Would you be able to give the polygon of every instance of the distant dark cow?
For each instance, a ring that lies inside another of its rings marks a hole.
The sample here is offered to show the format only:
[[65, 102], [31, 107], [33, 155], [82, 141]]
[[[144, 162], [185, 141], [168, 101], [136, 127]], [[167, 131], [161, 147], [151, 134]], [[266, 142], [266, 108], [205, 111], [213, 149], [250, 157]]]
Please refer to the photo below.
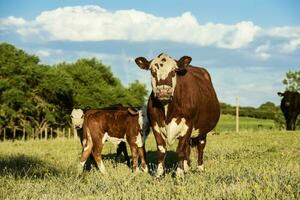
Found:
[[[166, 150], [166, 144], [171, 145], [176, 139], [180, 139], [177, 148], [178, 165], [176, 174], [180, 176], [187, 172], [189, 167], [190, 144], [196, 145], [198, 152], [198, 170], [204, 170], [203, 159], [203, 152], [206, 142], [207, 133], [215, 127], [219, 119], [220, 113], [219, 103], [213, 87], [209, 73], [203, 68], [190, 66], [191, 58], [185, 55], [177, 61], [165, 54], [160, 54], [159, 56], [150, 61], [143, 57], [136, 58], [135, 61], [140, 68], [151, 71], [152, 92], [148, 101], [148, 112], [153, 132], [156, 140], [158, 152], [158, 163], [157, 176], [161, 176], [164, 172], [164, 162]], [[192, 138], [192, 132], [195, 133]]]
[[300, 94], [297, 92], [293, 92], [287, 91], [283, 93], [279, 92], [278, 93], [279, 96], [283, 97], [282, 101], [281, 99], [281, 104], [280, 106], [285, 118], [286, 122], [286, 129], [289, 130], [295, 130], [296, 128], [296, 123], [298, 114], [300, 114]]
[[148, 171], [145, 159], [144, 141], [147, 135], [143, 131], [143, 127], [145, 127], [147, 123], [147, 116], [142, 110], [138, 111], [133, 108], [119, 108], [110, 108], [98, 110], [90, 114], [84, 118], [83, 129], [83, 149], [80, 161], [82, 168], [90, 155], [93, 157], [97, 167], [101, 173], [106, 173], [101, 154], [103, 146], [106, 141], [109, 141], [116, 145], [123, 141], [124, 142], [126, 141], [129, 145], [131, 150], [133, 162], [133, 167], [134, 171], [138, 171], [138, 158], [142, 159], [141, 160], [141, 167], [143, 171]]
[[[83, 128], [84, 117], [88, 117], [89, 115], [98, 111], [100, 110], [98, 109], [89, 109], [85, 110], [79, 109], [73, 109], [70, 116], [71, 116], [72, 124], [74, 132], [80, 137], [81, 144], [82, 146], [83, 138], [83, 133], [82, 126]], [[123, 154], [125, 159], [128, 166], [130, 166], [130, 159], [128, 155], [126, 144], [126, 143], [122, 141], [118, 144], [117, 149], [117, 157], [120, 157], [123, 152]]]

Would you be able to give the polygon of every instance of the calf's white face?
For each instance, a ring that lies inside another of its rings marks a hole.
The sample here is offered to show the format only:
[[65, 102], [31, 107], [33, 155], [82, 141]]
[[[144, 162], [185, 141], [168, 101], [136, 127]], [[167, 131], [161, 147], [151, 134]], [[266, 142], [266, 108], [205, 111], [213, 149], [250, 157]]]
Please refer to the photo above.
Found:
[[84, 114], [83, 110], [79, 109], [73, 109], [70, 116], [71, 116], [72, 123], [73, 127], [77, 129], [82, 128], [83, 123], [84, 119]]

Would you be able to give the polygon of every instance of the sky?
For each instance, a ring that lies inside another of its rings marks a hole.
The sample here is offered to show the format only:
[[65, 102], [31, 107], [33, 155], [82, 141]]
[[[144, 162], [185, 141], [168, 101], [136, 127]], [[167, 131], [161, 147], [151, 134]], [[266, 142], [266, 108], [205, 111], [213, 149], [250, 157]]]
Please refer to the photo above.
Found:
[[211, 0], [207, 1], [189, 0], [167, 0], [163, 1], [119, 0], [100, 1], [92, 0], [79, 1], [73, 0], [53, 0], [49, 1], [31, 0], [0, 0], [0, 42], [7, 42], [38, 56], [44, 64], [56, 64], [64, 61], [73, 62], [80, 58], [88, 58], [95, 57], [110, 66], [115, 76], [121, 80], [123, 84], [127, 85], [136, 80], [146, 84], [151, 91], [150, 72], [138, 68], [134, 61], [136, 57], [143, 56], [150, 60], [163, 52], [178, 60], [185, 55], [192, 57], [191, 65], [205, 67], [211, 75], [214, 87], [220, 101], [234, 105], [237, 96], [242, 106], [258, 106], [268, 101], [274, 102], [277, 106], [281, 101], [276, 92], [284, 90], [283, 80], [287, 71], [300, 70], [300, 1], [294, 0], [254, 0], [248, 1], [226, 0]]

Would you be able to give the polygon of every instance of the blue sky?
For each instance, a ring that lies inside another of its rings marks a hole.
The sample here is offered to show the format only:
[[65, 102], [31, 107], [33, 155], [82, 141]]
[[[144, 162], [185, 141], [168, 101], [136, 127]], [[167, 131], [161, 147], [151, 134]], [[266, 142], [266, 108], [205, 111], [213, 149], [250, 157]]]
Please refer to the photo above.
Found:
[[238, 95], [242, 106], [257, 106], [269, 100], [279, 105], [280, 98], [276, 96], [277, 91], [285, 90], [281, 82], [288, 70], [300, 70], [300, 1], [293, 0], [281, 1], [277, 0], [227, 1], [200, 1], [195, 0], [185, 1], [174, 0], [162, 1], [124, 1], [120, 0], [100, 1], [70, 1], [54, 0], [50, 1], [28, 0], [0, 0], [0, 41], [12, 43], [30, 53], [38, 55], [43, 63], [54, 64], [63, 61], [71, 62], [83, 57], [95, 57], [110, 65], [115, 75], [126, 85], [136, 79], [146, 84], [150, 90], [150, 77], [149, 72], [140, 70], [134, 63], [134, 57], [143, 56], [151, 59], [160, 53], [165, 52], [177, 59], [184, 55], [188, 55], [193, 58], [192, 65], [203, 66], [210, 72], [220, 101], [233, 104]]

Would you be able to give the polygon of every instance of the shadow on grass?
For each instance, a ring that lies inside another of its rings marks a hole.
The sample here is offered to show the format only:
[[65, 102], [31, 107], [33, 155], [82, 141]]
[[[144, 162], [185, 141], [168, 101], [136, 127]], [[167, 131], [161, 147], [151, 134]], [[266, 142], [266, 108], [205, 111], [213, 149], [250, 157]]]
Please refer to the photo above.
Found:
[[[172, 173], [177, 166], [177, 157], [176, 152], [172, 151], [167, 151], [166, 156], [165, 163], [165, 167], [166, 173]], [[147, 161], [151, 176], [152, 175], [154, 175], [156, 171], [158, 163], [157, 158], [157, 151], [147, 151], [146, 154], [146, 161]], [[102, 156], [103, 160], [109, 160], [116, 164], [116, 166], [120, 163], [126, 164], [126, 160], [123, 155], [119, 157], [114, 153], [110, 153], [108, 154], [103, 154]], [[87, 161], [85, 165], [85, 171], [90, 171], [92, 168], [96, 166], [94, 160], [92, 156], [90, 156]], [[126, 165], [131, 168], [132, 163], [131, 162], [130, 166]], [[130, 160], [132, 161], [132, 159], [130, 155]]]
[[[174, 170], [177, 166], [177, 156], [176, 152], [172, 151], [167, 151], [165, 161], [165, 167], [166, 173], [170, 173], [170, 172], [174, 171]], [[157, 157], [157, 151], [149, 151], [146, 153], [146, 157], [148, 165], [151, 171], [156, 171], [157, 165], [158, 164]]]
[[60, 172], [57, 168], [37, 158], [23, 155], [18, 155], [14, 156], [1, 156], [0, 159], [0, 176], [13, 176], [17, 178], [35, 178], [37, 179], [44, 178], [47, 176], [57, 176], [61, 173]]

